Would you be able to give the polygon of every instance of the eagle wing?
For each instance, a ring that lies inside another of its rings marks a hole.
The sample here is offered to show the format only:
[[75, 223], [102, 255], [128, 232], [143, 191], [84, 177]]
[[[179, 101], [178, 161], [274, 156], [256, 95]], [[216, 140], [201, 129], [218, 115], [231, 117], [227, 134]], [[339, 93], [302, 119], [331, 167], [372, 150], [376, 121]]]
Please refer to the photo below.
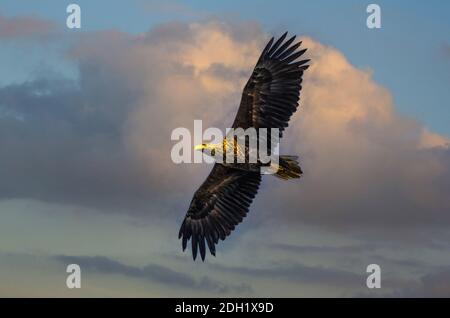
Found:
[[215, 256], [215, 244], [218, 244], [219, 239], [224, 240], [245, 217], [249, 209], [250, 205], [258, 190], [261, 180], [261, 176], [259, 172], [254, 172], [229, 168], [219, 164], [215, 164], [209, 176], [196, 192], [192, 200], [188, 211], [179, 231], [179, 237], [182, 241], [183, 252], [186, 249], [188, 240], [191, 238], [193, 258], [196, 259], [198, 249], [203, 261], [205, 258], [205, 243], [208, 247], [211, 254]]
[[[284, 43], [287, 32], [274, 43], [273, 37], [264, 49], [244, 89], [239, 109], [232, 127], [246, 129], [250, 127], [261, 128], [279, 128], [281, 137], [292, 115], [297, 110], [300, 93], [303, 73], [308, 67], [308, 60], [296, 61], [307, 49], [297, 51], [302, 42], [291, 45], [295, 39], [295, 35]], [[191, 240], [193, 257], [195, 261], [199, 249], [202, 260], [204, 260], [207, 245], [212, 255], [215, 255], [215, 246], [220, 239], [224, 240], [244, 218], [248, 212], [250, 205], [258, 190], [261, 180], [261, 173], [230, 168], [216, 163], [209, 176], [196, 192], [192, 200], [188, 211], [179, 231], [179, 237], [182, 241], [183, 251], [187, 248], [187, 241]]]
[[283, 43], [287, 35], [287, 31], [274, 44], [274, 37], [270, 40], [264, 49], [243, 91], [240, 105], [232, 127], [246, 129], [250, 127], [261, 128], [279, 128], [281, 138], [284, 130], [287, 126], [291, 116], [297, 110], [300, 94], [303, 73], [310, 66], [306, 64], [311, 60], [307, 60], [295, 61], [305, 53], [306, 49], [298, 50], [302, 42], [291, 45], [295, 41], [295, 36]]

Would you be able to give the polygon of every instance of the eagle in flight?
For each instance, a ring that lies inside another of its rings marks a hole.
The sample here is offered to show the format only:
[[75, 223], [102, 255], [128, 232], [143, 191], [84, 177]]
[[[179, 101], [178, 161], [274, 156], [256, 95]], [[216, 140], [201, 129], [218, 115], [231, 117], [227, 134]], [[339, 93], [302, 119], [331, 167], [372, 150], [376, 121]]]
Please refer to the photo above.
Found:
[[[208, 177], [195, 193], [179, 232], [179, 239], [182, 239], [182, 250], [186, 249], [188, 241], [191, 240], [194, 261], [199, 250], [201, 258], [205, 260], [206, 244], [211, 254], [215, 257], [217, 242], [226, 238], [245, 217], [261, 183], [261, 168], [263, 164], [259, 161], [253, 164], [231, 163], [215, 163], [213, 168]], [[246, 129], [253, 127], [257, 130], [261, 128], [277, 128], [281, 137], [293, 113], [297, 110], [300, 95], [303, 73], [308, 67], [309, 60], [297, 60], [305, 53], [306, 49], [298, 50], [302, 42], [293, 43], [296, 37], [292, 37], [286, 41], [287, 31], [275, 42], [273, 36], [263, 50], [249, 79], [243, 91], [239, 108], [232, 127]], [[295, 156], [280, 156], [275, 176], [283, 179], [300, 178], [302, 171]], [[231, 143], [225, 137], [221, 144], [201, 144], [194, 148], [214, 157], [219, 152], [223, 152]], [[234, 154], [238, 153], [235, 148]]]

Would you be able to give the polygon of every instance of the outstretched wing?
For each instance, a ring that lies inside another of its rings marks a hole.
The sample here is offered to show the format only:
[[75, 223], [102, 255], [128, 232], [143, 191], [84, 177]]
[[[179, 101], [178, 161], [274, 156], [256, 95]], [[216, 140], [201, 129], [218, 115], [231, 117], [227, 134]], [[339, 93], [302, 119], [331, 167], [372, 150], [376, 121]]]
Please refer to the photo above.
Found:
[[295, 35], [283, 44], [287, 34], [287, 31], [274, 44], [274, 37], [270, 40], [264, 49], [243, 91], [240, 105], [234, 122], [232, 127], [236, 128], [240, 127], [245, 129], [250, 127], [261, 128], [279, 128], [281, 138], [283, 130], [288, 126], [290, 118], [297, 108], [300, 94], [303, 73], [308, 67], [309, 60], [296, 61], [299, 57], [303, 55], [306, 49], [298, 50], [302, 42], [291, 45], [295, 39]]
[[259, 172], [253, 172], [228, 168], [219, 164], [215, 164], [209, 176], [196, 192], [192, 200], [188, 211], [179, 231], [179, 238], [182, 238], [182, 243], [183, 251], [185, 250], [189, 239], [191, 238], [193, 258], [196, 259], [198, 249], [203, 261], [205, 257], [205, 242], [207, 245], [211, 254], [215, 256], [215, 244], [218, 244], [219, 239], [223, 240], [234, 230], [235, 226], [241, 222], [248, 212], [250, 205], [258, 190], [261, 180], [261, 176]]

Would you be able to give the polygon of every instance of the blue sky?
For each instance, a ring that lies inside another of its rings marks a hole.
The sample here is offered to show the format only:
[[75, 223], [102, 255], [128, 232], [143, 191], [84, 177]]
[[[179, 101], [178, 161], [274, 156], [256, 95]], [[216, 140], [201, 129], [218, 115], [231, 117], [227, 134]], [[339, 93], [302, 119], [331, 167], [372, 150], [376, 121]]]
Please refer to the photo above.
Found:
[[[409, 115], [422, 123], [427, 127], [443, 134], [450, 135], [450, 105], [450, 56], [444, 49], [450, 42], [450, 21], [447, 16], [450, 11], [450, 3], [437, 0], [424, 2], [418, 1], [376, 1], [382, 7], [382, 30], [370, 30], [365, 27], [365, 7], [372, 2], [355, 0], [341, 1], [322, 0], [316, 1], [285, 1], [281, 2], [269, 1], [184, 1], [174, 2], [137, 0], [124, 2], [115, 0], [113, 1], [76, 1], [82, 8], [82, 31], [117, 29], [134, 33], [142, 32], [161, 22], [177, 20], [188, 21], [216, 17], [232, 20], [253, 20], [261, 24], [268, 33], [278, 33], [288, 30], [313, 37], [342, 51], [354, 66], [373, 69], [375, 80], [392, 91], [399, 112]], [[1, 4], [1, 11], [4, 16], [35, 15], [52, 20], [59, 25], [64, 26], [66, 16], [64, 7], [71, 2], [46, 0], [37, 2], [6, 0]], [[28, 70], [41, 60], [47, 52], [35, 51], [27, 56], [28, 61], [23, 66]], [[8, 82], [8, 73], [11, 78], [17, 75], [17, 68], [2, 75], [2, 82]], [[17, 54], [7, 49], [1, 55], [11, 58]], [[70, 65], [60, 65], [66, 69], [70, 69]]]

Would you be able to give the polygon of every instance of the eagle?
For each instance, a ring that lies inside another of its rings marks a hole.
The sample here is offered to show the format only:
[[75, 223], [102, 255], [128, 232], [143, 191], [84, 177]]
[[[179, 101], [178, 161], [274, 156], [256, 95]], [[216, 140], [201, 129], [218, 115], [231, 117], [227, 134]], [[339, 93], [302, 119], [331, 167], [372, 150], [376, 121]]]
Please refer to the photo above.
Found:
[[[195, 193], [193, 197], [179, 231], [179, 237], [182, 241], [182, 248], [184, 252], [190, 239], [194, 262], [199, 251], [201, 259], [205, 261], [206, 245], [212, 255], [216, 256], [216, 244], [221, 240], [225, 240], [247, 214], [261, 183], [261, 168], [263, 164], [259, 162], [253, 164], [225, 163], [215, 162], [213, 167], [208, 177]], [[295, 34], [286, 41], [287, 31], [275, 41], [273, 36], [263, 50], [243, 91], [239, 108], [232, 127], [246, 129], [252, 127], [256, 129], [263, 128], [277, 128], [280, 139], [293, 113], [298, 109], [303, 73], [308, 67], [309, 59], [298, 60], [307, 50], [300, 49], [302, 41], [293, 44], [296, 38]], [[300, 178], [303, 173], [297, 161], [297, 156], [280, 156], [275, 175], [284, 180]], [[230, 144], [235, 147], [226, 136], [220, 144], [203, 144], [195, 146], [194, 150], [199, 150], [210, 156], [215, 157], [218, 152], [222, 153]], [[269, 149], [273, 143], [268, 141]]]

